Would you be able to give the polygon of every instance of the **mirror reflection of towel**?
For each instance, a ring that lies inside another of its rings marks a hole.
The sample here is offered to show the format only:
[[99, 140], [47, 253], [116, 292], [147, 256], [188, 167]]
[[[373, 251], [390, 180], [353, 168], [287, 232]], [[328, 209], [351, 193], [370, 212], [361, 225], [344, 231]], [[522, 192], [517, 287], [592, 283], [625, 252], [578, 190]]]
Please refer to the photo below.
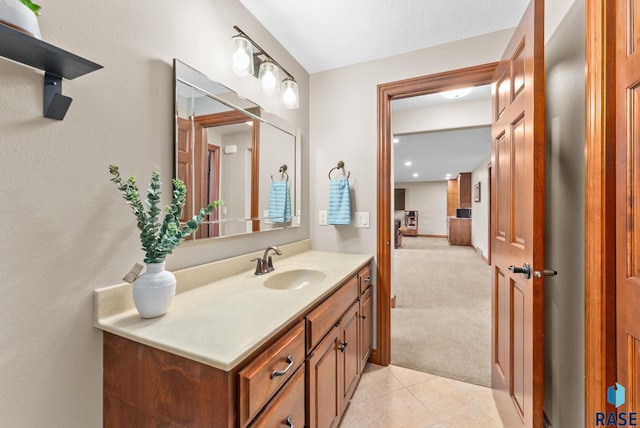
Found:
[[269, 220], [274, 223], [281, 223], [290, 222], [291, 218], [290, 195], [288, 183], [287, 181], [272, 181], [269, 210]]
[[329, 201], [327, 217], [327, 223], [330, 225], [343, 225], [351, 223], [351, 208], [349, 182], [347, 178], [342, 178], [338, 179], [330, 179], [329, 197]]

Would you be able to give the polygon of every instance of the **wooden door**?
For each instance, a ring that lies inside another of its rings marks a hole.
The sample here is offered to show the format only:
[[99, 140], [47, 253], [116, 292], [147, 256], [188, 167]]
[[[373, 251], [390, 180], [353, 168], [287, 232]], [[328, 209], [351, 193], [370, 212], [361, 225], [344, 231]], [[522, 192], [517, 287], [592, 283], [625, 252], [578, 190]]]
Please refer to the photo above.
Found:
[[617, 8], [616, 59], [616, 124], [616, 163], [618, 168], [616, 178], [616, 247], [616, 332], [617, 354], [617, 382], [625, 388], [626, 396], [625, 403], [617, 408], [618, 412], [637, 412], [640, 408], [640, 317], [638, 313], [640, 302], [640, 207], [640, 138], [640, 20], [640, 3], [619, 0], [615, 3]]
[[[176, 156], [177, 160], [176, 164], [176, 177], [184, 182], [188, 192], [192, 189], [193, 177], [193, 144], [192, 137], [193, 127], [191, 119], [177, 118], [177, 145]], [[191, 218], [193, 205], [191, 197], [187, 196], [180, 221], [185, 222]]]
[[[492, 139], [492, 197], [491, 204], [492, 238], [492, 385], [496, 402], [505, 427], [543, 427], [544, 299], [544, 279], [534, 274], [544, 271], [544, 200], [545, 116], [544, 75], [543, 0], [532, 0], [514, 34], [494, 75]], [[530, 266], [530, 276], [517, 271], [526, 265]]]
[[339, 349], [339, 326], [334, 326], [313, 352], [306, 362], [308, 414], [307, 428], [331, 428], [336, 427], [340, 419], [341, 411], [340, 405], [341, 401], [340, 380], [343, 376], [343, 367], [340, 360], [341, 356]]

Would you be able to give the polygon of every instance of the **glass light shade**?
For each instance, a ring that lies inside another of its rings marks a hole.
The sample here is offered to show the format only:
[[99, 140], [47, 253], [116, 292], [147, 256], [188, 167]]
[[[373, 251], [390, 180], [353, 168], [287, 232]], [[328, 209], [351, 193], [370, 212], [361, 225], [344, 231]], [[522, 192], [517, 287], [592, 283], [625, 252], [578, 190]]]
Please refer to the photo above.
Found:
[[232, 69], [234, 74], [241, 77], [245, 77], [254, 74], [253, 48], [251, 42], [240, 34], [236, 36], [232, 37], [230, 51], [231, 51]]
[[278, 93], [280, 90], [279, 81], [280, 83], [280, 76], [278, 67], [274, 63], [267, 59], [266, 61], [261, 63], [259, 69], [259, 73], [260, 87], [263, 93], [271, 95]]
[[299, 105], [298, 85], [296, 81], [290, 78], [286, 78], [286, 79], [282, 81], [282, 93], [281, 97], [283, 103], [286, 108], [291, 109], [298, 109]]

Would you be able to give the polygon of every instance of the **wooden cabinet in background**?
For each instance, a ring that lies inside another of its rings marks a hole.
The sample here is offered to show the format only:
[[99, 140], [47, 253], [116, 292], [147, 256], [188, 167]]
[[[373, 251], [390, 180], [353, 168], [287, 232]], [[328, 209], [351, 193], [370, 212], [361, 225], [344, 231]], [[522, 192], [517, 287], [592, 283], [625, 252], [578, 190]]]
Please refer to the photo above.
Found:
[[447, 216], [452, 217], [456, 217], [456, 208], [471, 208], [472, 196], [471, 173], [468, 172], [464, 173], [459, 173], [457, 178], [448, 180], [447, 183]]
[[471, 218], [459, 218], [449, 217], [448, 220], [448, 238], [450, 246], [451, 245], [471, 246]]
[[459, 208], [471, 208], [472, 196], [471, 173], [460, 173], [457, 178], [458, 183], [459, 199]]

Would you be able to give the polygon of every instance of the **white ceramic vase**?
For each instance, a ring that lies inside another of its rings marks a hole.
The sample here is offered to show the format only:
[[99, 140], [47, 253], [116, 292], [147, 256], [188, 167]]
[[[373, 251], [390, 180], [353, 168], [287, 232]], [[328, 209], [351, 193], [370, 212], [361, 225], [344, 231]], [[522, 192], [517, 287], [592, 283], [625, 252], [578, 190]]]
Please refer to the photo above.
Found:
[[41, 38], [37, 17], [32, 11], [19, 0], [0, 0], [0, 22], [39, 39]]
[[145, 272], [136, 279], [133, 284], [133, 300], [138, 311], [143, 318], [152, 318], [164, 315], [167, 311], [175, 294], [176, 282], [176, 277], [170, 272], [165, 270], [165, 262], [159, 263], [147, 263]]

